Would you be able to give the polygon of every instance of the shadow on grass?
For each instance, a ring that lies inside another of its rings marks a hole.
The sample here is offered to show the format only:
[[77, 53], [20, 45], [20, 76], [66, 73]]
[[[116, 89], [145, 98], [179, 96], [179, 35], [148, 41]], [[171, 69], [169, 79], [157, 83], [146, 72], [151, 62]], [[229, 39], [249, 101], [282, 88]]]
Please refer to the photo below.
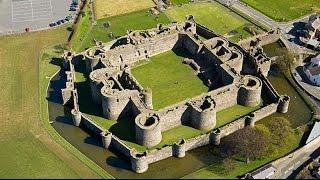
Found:
[[[113, 125], [109, 130], [118, 137], [123, 140], [133, 142], [134, 144], [135, 140], [135, 120], [134, 122], [135, 117], [132, 113], [128, 112], [130, 113], [124, 113], [120, 114], [119, 118], [116, 124]], [[127, 104], [127, 106], [130, 106], [130, 104]]]

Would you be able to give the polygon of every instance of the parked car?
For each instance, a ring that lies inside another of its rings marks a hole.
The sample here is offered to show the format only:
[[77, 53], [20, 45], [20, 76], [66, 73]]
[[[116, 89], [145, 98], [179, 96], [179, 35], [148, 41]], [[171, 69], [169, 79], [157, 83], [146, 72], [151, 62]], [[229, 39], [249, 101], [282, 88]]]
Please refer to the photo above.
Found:
[[52, 27], [56, 26], [58, 24], [54, 23], [50, 23], [49, 26]]
[[69, 11], [76, 11], [76, 8], [72, 7], [70, 7]]

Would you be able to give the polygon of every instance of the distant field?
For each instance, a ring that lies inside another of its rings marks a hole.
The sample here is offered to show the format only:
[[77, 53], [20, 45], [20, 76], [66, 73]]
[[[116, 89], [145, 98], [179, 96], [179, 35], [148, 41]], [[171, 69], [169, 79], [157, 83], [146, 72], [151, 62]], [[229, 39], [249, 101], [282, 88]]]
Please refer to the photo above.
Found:
[[[99, 41], [107, 42], [111, 40], [108, 36], [111, 32], [115, 37], [122, 36], [126, 34], [127, 30], [131, 29], [132, 30], [140, 30], [152, 28], [156, 27], [157, 23], [162, 23], [166, 24], [170, 22], [168, 18], [162, 12], [157, 16], [153, 15], [145, 10], [141, 10], [143, 11], [133, 12], [128, 14], [117, 16], [112, 17], [98, 20], [96, 24], [91, 31], [87, 32], [87, 37], [82, 37], [82, 42], [77, 44], [74, 49], [79, 49], [80, 52], [94, 45], [93, 39], [101, 40]], [[110, 26], [109, 28], [106, 28], [102, 25], [107, 22], [109, 22]], [[75, 38], [80, 40], [80, 37]]]
[[194, 70], [189, 66], [182, 63], [183, 57], [176, 54], [172, 51], [169, 51], [153, 57], [152, 57], [150, 61], [146, 64], [133, 69], [132, 70], [133, 75], [144, 88], [151, 88], [153, 97], [153, 104], [155, 109], [159, 109], [167, 106], [195, 96], [208, 91], [208, 87], [206, 87], [203, 83], [196, 75]]
[[237, 42], [242, 34], [243, 38], [250, 37], [251, 35], [250, 33], [244, 30], [244, 27], [252, 24], [238, 15], [228, 9], [217, 3], [210, 2], [212, 3], [193, 3], [184, 5], [180, 7], [176, 7], [169, 9], [165, 12], [171, 21], [176, 21], [181, 22], [185, 21], [186, 15], [190, 14], [194, 16], [196, 21], [200, 23], [222, 35], [229, 36], [228, 33], [234, 31], [232, 35], [231, 39]]
[[45, 47], [49, 45], [66, 42], [69, 34], [66, 30], [66, 25], [57, 29], [19, 35], [0, 37], [0, 54], [1, 58], [0, 65], [0, 74], [2, 78], [0, 82], [1, 89], [0, 108], [1, 125], [0, 132], [0, 178], [54, 178], [63, 178], [98, 177], [95, 173], [82, 163], [78, 159], [63, 148], [46, 132], [40, 119], [39, 100], [39, 59], [40, 51]]
[[171, 2], [175, 5], [185, 4], [190, 2], [190, 0], [171, 0]]
[[277, 21], [288, 21], [293, 20], [313, 12], [320, 12], [320, 1], [318, 0], [241, 0], [259, 11], [263, 13], [269, 17]]
[[108, 17], [115, 16], [145, 9], [150, 8], [155, 6], [154, 2], [151, 0], [95, 0], [94, 3], [95, 14], [98, 20], [99, 19], [100, 19]]

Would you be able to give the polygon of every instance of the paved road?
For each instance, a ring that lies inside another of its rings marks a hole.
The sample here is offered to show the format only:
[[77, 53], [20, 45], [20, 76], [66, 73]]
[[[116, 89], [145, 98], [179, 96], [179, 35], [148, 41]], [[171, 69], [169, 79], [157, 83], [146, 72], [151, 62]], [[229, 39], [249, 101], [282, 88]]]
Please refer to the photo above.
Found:
[[254, 19], [255, 19], [264, 24], [274, 29], [277, 29], [279, 27], [278, 23], [274, 21], [270, 18], [268, 17], [256, 10], [239, 1], [233, 1], [232, 6], [234, 8], [235, 8], [240, 11], [248, 15]]
[[284, 168], [285, 169], [286, 169], [281, 176], [276, 177], [276, 178], [283, 179], [291, 179], [295, 178], [302, 169], [314, 159], [319, 156], [320, 156], [320, 148], [318, 148], [318, 149], [312, 152], [307, 153], [297, 157], [294, 161], [292, 161], [290, 162], [294, 164], [291, 164]]

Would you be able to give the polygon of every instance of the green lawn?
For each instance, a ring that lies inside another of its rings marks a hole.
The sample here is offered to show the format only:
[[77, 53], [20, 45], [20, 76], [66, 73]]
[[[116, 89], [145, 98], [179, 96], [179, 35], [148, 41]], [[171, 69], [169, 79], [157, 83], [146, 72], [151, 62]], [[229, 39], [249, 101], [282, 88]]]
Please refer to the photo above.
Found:
[[71, 39], [71, 48], [76, 51], [78, 51], [82, 44], [85, 38], [91, 30], [92, 27], [90, 17], [91, 12], [90, 8], [88, 4], [89, 1], [85, 1], [88, 3], [86, 4], [83, 10], [85, 13], [85, 15], [84, 16], [80, 15], [78, 22], [74, 29], [74, 32]]
[[[167, 24], [170, 23], [169, 19], [162, 13], [157, 16], [151, 15], [147, 10], [139, 11], [123, 15], [117, 16], [112, 17], [98, 20], [96, 25], [88, 33], [86, 38], [84, 38], [82, 43], [79, 47], [79, 43], [75, 44], [74, 47], [78, 47], [80, 52], [94, 45], [94, 39], [106, 42], [110, 41], [108, 35], [112, 32], [114, 36], [122, 36], [126, 34], [127, 30], [141, 30], [153, 28], [159, 23]], [[109, 22], [110, 26], [109, 28], [104, 28], [103, 24], [106, 22]]]
[[[0, 52], [1, 60], [0, 73], [2, 78], [0, 83], [2, 96], [0, 100], [1, 127], [0, 130], [0, 177], [5, 178], [13, 178], [17, 177], [32, 178], [42, 178], [51, 177], [64, 178], [99, 177], [94, 172], [73, 155], [67, 151], [48, 134], [42, 122], [48, 123], [48, 117], [40, 118], [39, 97], [39, 59], [40, 51], [46, 46], [58, 43], [66, 43], [69, 34], [66, 29], [66, 25], [57, 29], [11, 36], [4, 36], [0, 37]], [[49, 78], [44, 76], [43, 78]]]
[[239, 105], [236, 105], [232, 107], [225, 109], [221, 111], [217, 112], [217, 122], [216, 126], [217, 128], [229, 123], [254, 111], [262, 107], [263, 105], [262, 101], [260, 104], [254, 107], [247, 107]]
[[151, 88], [152, 92], [153, 100], [153, 105], [155, 109], [160, 109], [173, 104], [184, 100], [201, 94], [208, 91], [208, 87], [206, 87], [203, 83], [197, 76], [195, 71], [188, 65], [182, 63], [183, 58], [183, 54], [177, 54], [173, 51], [169, 51], [156, 56], [150, 58], [150, 62], [132, 69], [133, 75], [144, 88]]
[[263, 13], [269, 17], [277, 21], [288, 21], [296, 19], [300, 17], [311, 13], [317, 11], [319, 12], [320, 6], [319, 0], [266, 0], [241, 0], [259, 11]]
[[190, 0], [171, 0], [171, 1], [173, 5], [177, 5], [186, 4], [190, 2]]
[[240, 35], [244, 38], [250, 37], [252, 35], [243, 28], [246, 26], [253, 26], [251, 23], [241, 17], [230, 10], [221, 5], [216, 2], [209, 3], [193, 3], [184, 5], [180, 7], [176, 7], [169, 9], [165, 12], [170, 19], [170, 20], [175, 21], [181, 22], [185, 21], [186, 15], [190, 14], [194, 16], [196, 21], [201, 24], [213, 30], [222, 35], [229, 37], [232, 37], [226, 34], [230, 33], [228, 32], [234, 31], [234, 36], [230, 39], [234, 41], [239, 41]]

